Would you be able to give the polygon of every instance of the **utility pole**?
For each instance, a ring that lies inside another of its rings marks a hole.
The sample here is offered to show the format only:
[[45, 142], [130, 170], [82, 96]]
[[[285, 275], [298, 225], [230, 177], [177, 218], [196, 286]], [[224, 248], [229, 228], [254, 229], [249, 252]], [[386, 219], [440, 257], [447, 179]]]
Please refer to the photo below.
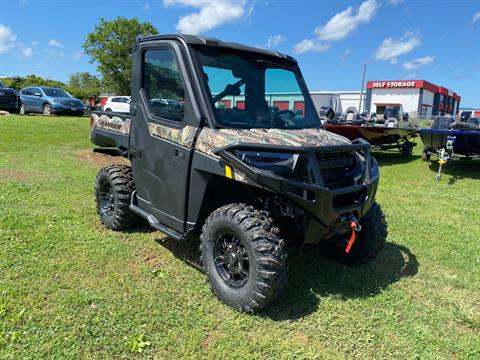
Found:
[[363, 69], [362, 81], [361, 86], [360, 98], [358, 111], [359, 115], [362, 111], [362, 102], [364, 86], [365, 77], [366, 69], [366, 64], [364, 64]]

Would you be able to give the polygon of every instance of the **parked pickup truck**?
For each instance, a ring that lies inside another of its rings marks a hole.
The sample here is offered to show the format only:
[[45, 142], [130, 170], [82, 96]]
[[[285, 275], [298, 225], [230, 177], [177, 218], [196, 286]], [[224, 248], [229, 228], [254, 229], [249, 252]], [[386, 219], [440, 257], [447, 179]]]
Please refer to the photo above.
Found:
[[[326, 254], [348, 265], [363, 264], [373, 259], [383, 248], [388, 233], [385, 218], [375, 198], [379, 177], [377, 162], [370, 156], [370, 145], [363, 140], [353, 141], [321, 129], [320, 121], [296, 61], [287, 55], [204, 37], [184, 35], [157, 35], [138, 39], [134, 46], [130, 115], [101, 112], [93, 113], [91, 119], [91, 139], [99, 151], [130, 158], [131, 167], [113, 165], [102, 168], [96, 177], [96, 201], [100, 220], [108, 229], [121, 230], [133, 226], [139, 217], [147, 220], [152, 227], [177, 240], [193, 241], [200, 236], [201, 264], [215, 294], [225, 303], [241, 311], [252, 311], [267, 307], [279, 296], [287, 280], [287, 249], [307, 250], [311, 246], [321, 246]], [[302, 112], [292, 103], [281, 109], [270, 102], [273, 95], [265, 96], [273, 87], [278, 93], [295, 92], [302, 103]]]

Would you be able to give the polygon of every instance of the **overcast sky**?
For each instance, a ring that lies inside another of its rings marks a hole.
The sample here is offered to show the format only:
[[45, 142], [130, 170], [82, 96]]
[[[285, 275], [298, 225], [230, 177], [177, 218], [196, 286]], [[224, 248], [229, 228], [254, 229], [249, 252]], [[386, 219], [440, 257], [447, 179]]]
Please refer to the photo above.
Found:
[[319, 1], [283, 0], [122, 0], [118, 1], [22, 0], [0, 0], [0, 75], [23, 75], [34, 73], [66, 82], [71, 72], [84, 71], [95, 72], [95, 67], [82, 52], [81, 45], [87, 33], [92, 30], [100, 17], [112, 19], [118, 16], [137, 17], [143, 21], [150, 21], [162, 33], [179, 32], [201, 34], [260, 47], [267, 47], [296, 56], [311, 90], [360, 90], [362, 64], [367, 63], [367, 80], [424, 79], [457, 92], [462, 98], [461, 106], [480, 106], [480, 1], [412, 0]]

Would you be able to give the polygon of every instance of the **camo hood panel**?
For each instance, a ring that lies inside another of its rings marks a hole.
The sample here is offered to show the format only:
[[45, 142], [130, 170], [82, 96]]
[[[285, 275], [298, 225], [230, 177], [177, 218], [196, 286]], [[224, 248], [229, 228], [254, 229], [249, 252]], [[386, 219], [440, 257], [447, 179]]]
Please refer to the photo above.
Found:
[[318, 128], [312, 129], [291, 130], [271, 129], [216, 129], [204, 128], [201, 131], [196, 144], [196, 149], [210, 155], [214, 155], [214, 150], [221, 147], [238, 142], [242, 142], [252, 144], [264, 144], [299, 147], [304, 146], [319, 146], [344, 145], [352, 143], [347, 138]]

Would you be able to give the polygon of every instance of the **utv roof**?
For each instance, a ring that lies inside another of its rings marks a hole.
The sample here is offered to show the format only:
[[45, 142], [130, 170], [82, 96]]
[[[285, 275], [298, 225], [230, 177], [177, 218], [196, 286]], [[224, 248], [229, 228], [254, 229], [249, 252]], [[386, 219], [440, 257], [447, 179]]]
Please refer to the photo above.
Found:
[[275, 57], [291, 61], [297, 63], [296, 59], [288, 55], [275, 51], [262, 49], [233, 42], [225, 42], [215, 38], [186, 34], [168, 34], [164, 35], [155, 35], [137, 38], [138, 43], [159, 40], [178, 40], [190, 45], [203, 45], [231, 49], [235, 50], [259, 53], [260, 54]]

